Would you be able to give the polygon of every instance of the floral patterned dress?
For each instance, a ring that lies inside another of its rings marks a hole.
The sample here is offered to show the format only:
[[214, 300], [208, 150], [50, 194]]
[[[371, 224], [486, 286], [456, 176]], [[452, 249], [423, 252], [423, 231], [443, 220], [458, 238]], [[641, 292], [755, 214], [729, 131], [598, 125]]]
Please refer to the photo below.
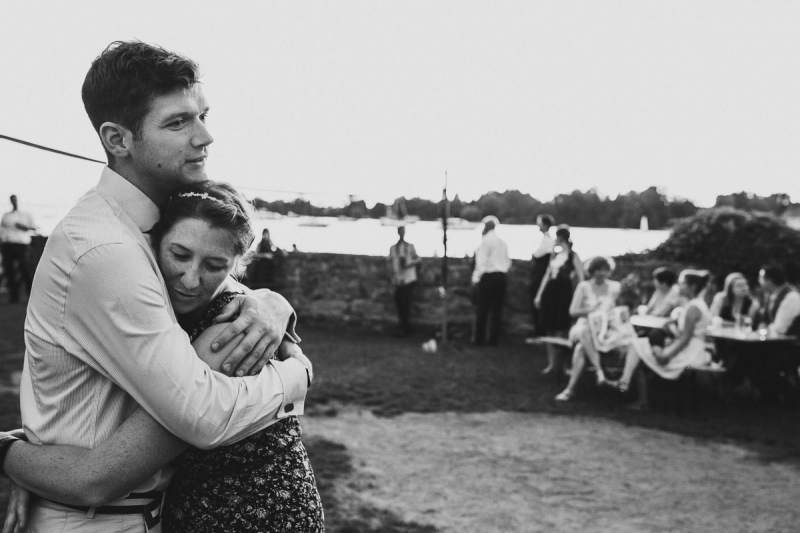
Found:
[[[164, 515], [164, 533], [275, 532], [295, 532], [311, 533], [324, 531], [323, 509], [314, 474], [305, 448], [301, 440], [301, 427], [296, 416], [283, 419], [263, 430], [237, 443], [207, 451], [192, 448], [182, 454], [175, 463], [176, 471], [167, 493]], [[187, 329], [192, 341], [212, 323], [213, 319], [236, 294], [227, 292], [219, 295], [211, 303], [203, 319], [193, 327]]]

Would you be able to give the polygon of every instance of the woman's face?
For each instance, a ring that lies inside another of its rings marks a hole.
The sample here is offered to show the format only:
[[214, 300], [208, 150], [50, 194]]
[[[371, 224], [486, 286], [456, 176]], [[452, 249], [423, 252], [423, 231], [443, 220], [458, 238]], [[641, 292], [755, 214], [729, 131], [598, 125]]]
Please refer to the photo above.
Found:
[[731, 288], [732, 294], [737, 298], [743, 298], [749, 294], [749, 287], [746, 279], [738, 278], [732, 282]]
[[689, 298], [693, 298], [695, 295], [694, 288], [691, 284], [687, 283], [685, 276], [680, 276], [678, 283], [679, 289], [680, 294], [685, 297]]
[[210, 302], [220, 285], [232, 270], [238, 258], [231, 233], [224, 229], [212, 227], [204, 220], [193, 218], [186, 218], [178, 221], [163, 237], [158, 250], [159, 267], [164, 277], [174, 311], [180, 316], [199, 309]]
[[605, 268], [598, 268], [593, 271], [592, 276], [593, 280], [598, 284], [602, 284], [607, 280], [610, 275], [610, 270]]

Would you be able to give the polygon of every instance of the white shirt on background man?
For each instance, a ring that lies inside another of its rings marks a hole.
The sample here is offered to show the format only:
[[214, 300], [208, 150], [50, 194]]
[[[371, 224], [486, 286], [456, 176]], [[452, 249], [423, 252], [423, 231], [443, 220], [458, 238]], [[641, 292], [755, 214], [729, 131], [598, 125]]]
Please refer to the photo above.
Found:
[[536, 259], [540, 259], [544, 257], [548, 256], [552, 253], [554, 245], [554, 240], [549, 233], [541, 233], [541, 239], [537, 248], [533, 253], [533, 257]]
[[792, 324], [796, 317], [800, 316], [800, 293], [792, 288], [785, 296], [776, 310], [774, 320], [769, 326], [770, 331], [774, 334], [781, 335], [785, 335]]
[[476, 252], [475, 261], [475, 268], [473, 272], [472, 279], [472, 283], [478, 283], [482, 275], [487, 273], [500, 272], [505, 273], [511, 268], [511, 260], [509, 256], [507, 244], [496, 234], [496, 230], [490, 230], [482, 237], [482, 241]]
[[[401, 241], [391, 246], [389, 253], [392, 265], [394, 285], [405, 285], [417, 281], [417, 272], [416, 265], [419, 258], [415, 249], [414, 245], [405, 241]], [[401, 257], [402, 259], [405, 266], [401, 266]]]
[[29, 227], [35, 227], [33, 217], [27, 212], [18, 210], [5, 213], [0, 220], [0, 242], [7, 243], [29, 245], [31, 241], [32, 230], [26, 230], [20, 229], [15, 225], [19, 223]]

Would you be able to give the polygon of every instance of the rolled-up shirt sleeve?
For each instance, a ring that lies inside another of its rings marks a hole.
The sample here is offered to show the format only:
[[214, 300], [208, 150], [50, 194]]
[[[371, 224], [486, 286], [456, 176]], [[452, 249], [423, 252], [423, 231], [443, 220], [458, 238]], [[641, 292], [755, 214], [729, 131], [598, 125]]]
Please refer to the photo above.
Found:
[[174, 320], [158, 276], [142, 255], [143, 251], [133, 244], [113, 243], [93, 248], [80, 257], [71, 273], [62, 332], [65, 344], [73, 346], [71, 352], [124, 390], [168, 430], [191, 445], [201, 448], [211, 448], [240, 440], [260, 430], [282, 417], [302, 413], [307, 387], [306, 368], [298, 360], [272, 361], [256, 376], [232, 378], [211, 370], [196, 354], [187, 335]]

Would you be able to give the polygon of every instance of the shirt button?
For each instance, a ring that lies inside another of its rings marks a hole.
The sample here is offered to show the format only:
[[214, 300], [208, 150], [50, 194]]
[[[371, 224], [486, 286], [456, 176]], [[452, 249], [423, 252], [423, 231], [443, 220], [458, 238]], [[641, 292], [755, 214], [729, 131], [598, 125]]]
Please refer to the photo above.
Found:
[[290, 402], [285, 405], [284, 410], [286, 412], [290, 412], [292, 411], [294, 407], [293, 403]]

